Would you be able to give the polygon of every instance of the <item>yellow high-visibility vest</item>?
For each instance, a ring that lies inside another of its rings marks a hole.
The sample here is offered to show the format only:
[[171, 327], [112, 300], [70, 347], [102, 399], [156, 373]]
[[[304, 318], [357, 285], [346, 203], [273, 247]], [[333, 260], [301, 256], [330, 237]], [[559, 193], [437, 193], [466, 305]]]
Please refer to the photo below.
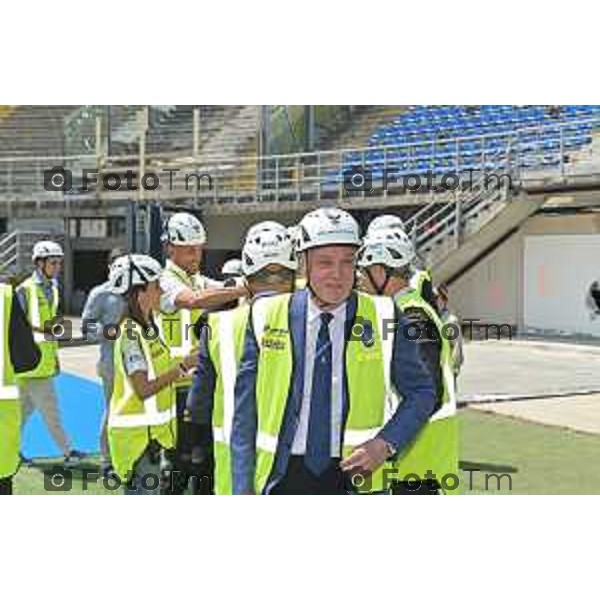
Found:
[[124, 319], [120, 325], [121, 334], [115, 343], [114, 358], [114, 385], [109, 407], [108, 436], [111, 457], [115, 472], [122, 479], [131, 473], [136, 461], [144, 452], [151, 441], [155, 440], [165, 449], [174, 448], [176, 441], [176, 418], [175, 399], [170, 386], [165, 387], [153, 396], [143, 399], [136, 394], [124, 367], [122, 353], [122, 343], [126, 335], [134, 335], [139, 339], [148, 368], [148, 378], [154, 380], [171, 369], [171, 363], [167, 347], [159, 336], [154, 339], [145, 339], [142, 325], [130, 319]]
[[[27, 316], [32, 328], [43, 330], [46, 324], [56, 318], [57, 314], [59, 298], [57, 286], [53, 286], [53, 295], [51, 303], [47, 299], [41, 286], [32, 275], [21, 284], [18, 289], [24, 291], [27, 301]], [[22, 373], [17, 376], [18, 379], [47, 378], [55, 376], [59, 370], [58, 347], [58, 341], [51, 341], [40, 331], [34, 331], [34, 340], [41, 352], [41, 360], [34, 370]]]
[[0, 478], [11, 477], [17, 470], [19, 463], [21, 415], [21, 407], [19, 401], [19, 392], [9, 352], [9, 328], [13, 297], [13, 291], [11, 287], [0, 283], [0, 334], [2, 338], [0, 344]]

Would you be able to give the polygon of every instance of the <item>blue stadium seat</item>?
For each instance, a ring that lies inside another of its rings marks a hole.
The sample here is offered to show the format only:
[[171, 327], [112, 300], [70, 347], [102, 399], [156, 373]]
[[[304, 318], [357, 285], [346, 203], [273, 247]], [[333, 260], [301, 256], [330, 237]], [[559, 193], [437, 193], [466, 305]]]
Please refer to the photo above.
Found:
[[[522, 167], [537, 167], [556, 164], [560, 159], [560, 149], [572, 151], [583, 147], [591, 142], [592, 130], [590, 124], [581, 121], [600, 116], [600, 105], [577, 105], [552, 107], [540, 105], [522, 106], [504, 105], [456, 106], [437, 106], [426, 105], [415, 107], [376, 129], [367, 140], [367, 146], [391, 148], [385, 154], [380, 150], [366, 151], [363, 163], [374, 171], [374, 177], [381, 177], [384, 164], [397, 168], [402, 172], [419, 174], [431, 169], [439, 173], [455, 168], [457, 164], [459, 169], [494, 168], [507, 156], [507, 139], [512, 139], [511, 149], [519, 154]], [[345, 153], [343, 163], [349, 165], [363, 162], [363, 153]], [[339, 183], [340, 175], [334, 172], [330, 181]], [[412, 147], [400, 147], [404, 144], [419, 144]], [[454, 138], [460, 138], [458, 146]]]

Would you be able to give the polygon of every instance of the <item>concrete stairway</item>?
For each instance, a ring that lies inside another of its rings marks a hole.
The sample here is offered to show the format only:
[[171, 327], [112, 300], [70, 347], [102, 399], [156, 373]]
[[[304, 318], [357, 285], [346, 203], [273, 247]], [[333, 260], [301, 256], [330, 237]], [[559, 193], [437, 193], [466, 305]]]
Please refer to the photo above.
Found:
[[255, 154], [257, 150], [257, 140], [259, 128], [259, 114], [260, 107], [255, 105], [246, 105], [242, 106], [223, 106], [222, 127], [214, 127], [214, 133], [201, 148], [201, 156], [217, 156], [227, 158], [232, 158], [241, 153], [245, 155], [250, 154]]
[[0, 121], [0, 156], [13, 156], [17, 154], [25, 154], [31, 156], [64, 156], [64, 124], [66, 117], [79, 107], [67, 105], [59, 106], [42, 105], [38, 106], [23, 105], [16, 107]]
[[356, 106], [353, 114], [349, 118], [346, 126], [340, 133], [330, 136], [329, 139], [323, 141], [320, 149], [327, 150], [346, 148], [361, 148], [366, 146], [368, 139], [378, 126], [382, 125], [391, 121], [399, 115], [409, 109], [409, 107], [398, 105], [371, 105], [367, 106]]
[[518, 194], [510, 189], [508, 178], [501, 180], [501, 185], [496, 185], [496, 180], [490, 182], [486, 174], [481, 174], [468, 190], [447, 192], [442, 198], [437, 198], [435, 202], [426, 205], [414, 214], [405, 224], [417, 249], [419, 255], [432, 271], [436, 282], [450, 282], [458, 277], [477, 262], [488, 250], [517, 228], [543, 205], [546, 199], [543, 195], [529, 196], [523, 192]]

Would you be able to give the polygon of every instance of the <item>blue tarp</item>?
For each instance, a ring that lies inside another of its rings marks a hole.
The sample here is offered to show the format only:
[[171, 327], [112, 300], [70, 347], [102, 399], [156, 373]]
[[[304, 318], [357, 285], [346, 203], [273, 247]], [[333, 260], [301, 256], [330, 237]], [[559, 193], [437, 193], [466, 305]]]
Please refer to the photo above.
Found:
[[[99, 453], [99, 436], [101, 419], [104, 408], [104, 403], [101, 385], [90, 380], [73, 375], [62, 373], [55, 380], [56, 391], [58, 395], [63, 424], [74, 449], [88, 453]], [[22, 442], [22, 454], [28, 458], [59, 457], [61, 452], [52, 439], [39, 412], [35, 411], [29, 419], [24, 432]]]

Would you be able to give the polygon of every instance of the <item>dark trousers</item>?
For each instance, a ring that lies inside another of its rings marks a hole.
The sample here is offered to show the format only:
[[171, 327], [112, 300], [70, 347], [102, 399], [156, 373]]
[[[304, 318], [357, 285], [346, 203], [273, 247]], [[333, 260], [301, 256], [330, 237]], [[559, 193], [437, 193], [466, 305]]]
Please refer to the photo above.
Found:
[[408, 482], [399, 481], [394, 483], [391, 487], [391, 491], [392, 495], [440, 495], [440, 485], [434, 480], [424, 480], [419, 482], [413, 481]]
[[12, 477], [10, 477], [6, 478], [0, 479], [0, 495], [12, 495], [13, 491], [12, 481]]
[[287, 469], [284, 476], [269, 493], [276, 495], [329, 495], [348, 494], [350, 487], [346, 477], [339, 467], [339, 459], [332, 459], [331, 467], [318, 477], [306, 468], [303, 456], [291, 456], [289, 460]]
[[[175, 449], [165, 451], [165, 460], [162, 467], [163, 471], [168, 477], [168, 482], [162, 491], [162, 495], [183, 495], [188, 488], [193, 495], [209, 495], [213, 493], [214, 471], [214, 460], [212, 430], [211, 425], [194, 425], [188, 421], [186, 411], [186, 404], [188, 389], [179, 389], [177, 393], [177, 445]], [[197, 449], [192, 458], [192, 448]]]

